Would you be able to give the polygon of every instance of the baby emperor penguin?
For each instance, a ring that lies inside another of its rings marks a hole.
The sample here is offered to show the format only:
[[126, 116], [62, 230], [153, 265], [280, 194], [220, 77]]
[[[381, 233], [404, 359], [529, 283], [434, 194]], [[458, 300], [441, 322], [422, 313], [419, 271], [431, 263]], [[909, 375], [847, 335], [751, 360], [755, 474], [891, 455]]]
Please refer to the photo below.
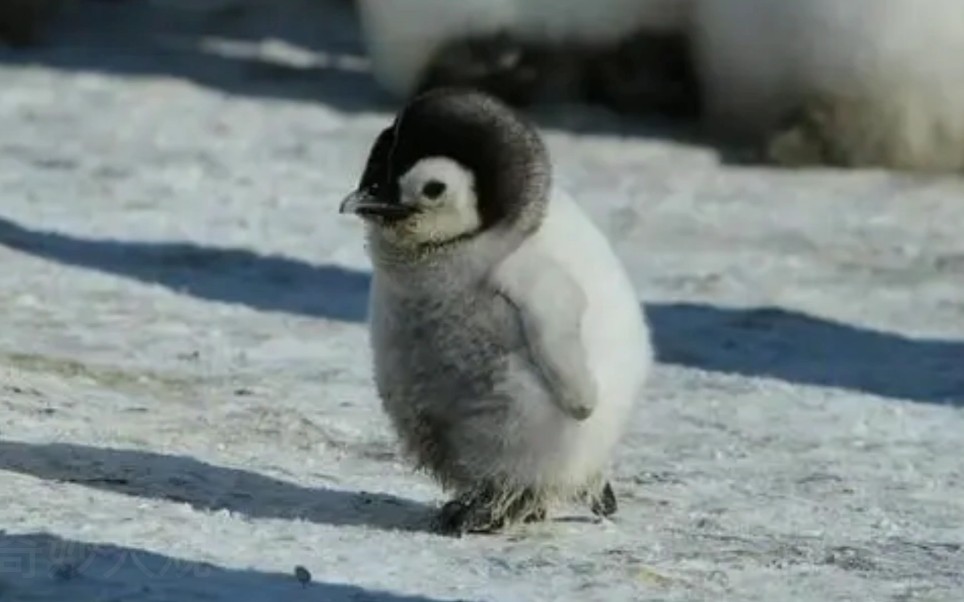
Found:
[[784, 165], [831, 165], [843, 167], [880, 167], [931, 172], [964, 170], [964, 29], [964, 4], [959, 0], [695, 0], [692, 21], [692, 37], [708, 126], [722, 134], [760, 142], [768, 159]]
[[454, 495], [439, 513], [438, 528], [447, 534], [494, 531], [516, 522], [543, 519], [553, 502], [587, 501], [596, 515], [614, 514], [617, 501], [604, 473], [650, 369], [652, 358], [649, 334], [631, 282], [607, 240], [573, 200], [552, 189], [549, 154], [535, 128], [501, 100], [477, 91], [441, 88], [416, 96], [376, 138], [357, 189], [341, 203], [340, 212], [358, 214], [366, 223], [368, 252], [373, 268], [369, 323], [377, 391], [408, 456]]
[[[518, 107], [547, 102], [576, 100], [588, 85], [597, 101], [610, 101], [619, 108], [630, 103], [640, 111], [674, 98], [679, 92], [678, 63], [689, 55], [679, 52], [692, 0], [417, 0], [390, 3], [384, 0], [358, 0], [358, 13], [367, 54], [371, 60], [373, 77], [381, 88], [405, 100], [435, 87], [474, 87]], [[583, 77], [586, 70], [594, 71], [611, 64], [600, 77]]]

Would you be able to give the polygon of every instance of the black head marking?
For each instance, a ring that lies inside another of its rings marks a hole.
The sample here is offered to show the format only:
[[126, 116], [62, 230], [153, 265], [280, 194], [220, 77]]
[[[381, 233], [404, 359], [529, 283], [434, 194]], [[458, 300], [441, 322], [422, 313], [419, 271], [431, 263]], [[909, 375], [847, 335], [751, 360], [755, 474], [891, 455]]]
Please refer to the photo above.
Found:
[[370, 151], [366, 165], [358, 184], [358, 190], [367, 190], [372, 193], [379, 196], [390, 194], [387, 188], [390, 180], [392, 147], [394, 146], [394, 127], [388, 127], [378, 135]]
[[513, 222], [526, 215], [534, 215], [533, 204], [546, 203], [551, 177], [548, 153], [536, 129], [507, 105], [493, 97], [478, 91], [447, 88], [430, 91], [415, 98], [398, 115], [394, 123], [380, 133], [373, 145], [359, 186], [391, 203], [399, 203], [398, 178], [423, 158], [435, 156], [450, 158], [472, 172], [475, 178], [482, 230], [500, 223]]

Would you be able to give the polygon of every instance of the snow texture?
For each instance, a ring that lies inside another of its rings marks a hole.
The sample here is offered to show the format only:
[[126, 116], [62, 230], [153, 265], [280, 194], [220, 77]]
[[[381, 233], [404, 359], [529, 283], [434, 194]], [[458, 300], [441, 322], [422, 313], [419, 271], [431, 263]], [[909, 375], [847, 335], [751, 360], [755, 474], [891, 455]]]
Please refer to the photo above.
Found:
[[[338, 201], [355, 183], [370, 142], [394, 110], [368, 75], [351, 6], [344, 1], [264, 3], [252, 8], [227, 1], [98, 3], [66, 16], [47, 47], [0, 54], [0, 601], [370, 601], [731, 600], [735, 601], [916, 600], [959, 602], [964, 591], [964, 275], [964, 186], [959, 178], [898, 175], [882, 171], [781, 171], [729, 164], [719, 151], [587, 109], [542, 108], [538, 114], [555, 161], [558, 178], [608, 233], [629, 269], [653, 329], [659, 364], [616, 458], [614, 483], [622, 508], [612, 521], [594, 522], [583, 508], [501, 535], [446, 539], [425, 529], [441, 496], [436, 486], [401, 463], [372, 387], [364, 321], [368, 274], [358, 222], [337, 214]], [[304, 585], [294, 575], [299, 564], [312, 574]]]

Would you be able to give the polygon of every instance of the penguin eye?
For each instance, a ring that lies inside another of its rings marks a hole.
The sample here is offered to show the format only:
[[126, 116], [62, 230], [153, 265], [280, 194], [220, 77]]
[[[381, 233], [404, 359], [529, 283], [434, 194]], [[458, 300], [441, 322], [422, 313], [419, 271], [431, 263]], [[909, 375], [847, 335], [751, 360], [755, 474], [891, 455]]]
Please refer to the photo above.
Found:
[[438, 180], [430, 180], [422, 187], [422, 195], [430, 199], [436, 199], [446, 190], [446, 185]]

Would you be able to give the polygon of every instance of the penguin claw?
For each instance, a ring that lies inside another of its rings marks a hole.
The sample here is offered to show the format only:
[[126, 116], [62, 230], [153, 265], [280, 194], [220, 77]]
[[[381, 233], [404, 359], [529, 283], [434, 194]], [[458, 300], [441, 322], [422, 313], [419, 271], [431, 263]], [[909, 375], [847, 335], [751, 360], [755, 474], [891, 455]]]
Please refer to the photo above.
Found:
[[607, 481], [600, 492], [591, 500], [591, 510], [594, 515], [601, 517], [610, 517], [616, 513], [618, 509], [618, 503], [613, 489], [610, 482]]
[[505, 508], [501, 513], [497, 513], [494, 506], [495, 497], [491, 491], [486, 490], [479, 494], [460, 497], [452, 500], [443, 505], [436, 519], [436, 530], [442, 534], [459, 537], [467, 533], [492, 533], [502, 529], [511, 522], [517, 521], [528, 524], [545, 520], [548, 514], [544, 507], [531, 505], [531, 492], [526, 492], [514, 503]]
[[539, 508], [526, 515], [523, 520], [523, 523], [530, 524], [532, 523], [545, 521], [547, 517], [547, 512], [545, 508]]
[[441, 534], [459, 537], [468, 533], [487, 533], [500, 529], [505, 521], [494, 516], [488, 505], [479, 500], [468, 501], [457, 499], [447, 502], [441, 509], [437, 518], [436, 528]]
[[459, 500], [452, 500], [443, 505], [435, 519], [434, 526], [436, 530], [444, 534], [454, 533], [458, 532], [457, 526], [459, 525], [461, 516], [464, 512], [465, 508], [464, 504]]

